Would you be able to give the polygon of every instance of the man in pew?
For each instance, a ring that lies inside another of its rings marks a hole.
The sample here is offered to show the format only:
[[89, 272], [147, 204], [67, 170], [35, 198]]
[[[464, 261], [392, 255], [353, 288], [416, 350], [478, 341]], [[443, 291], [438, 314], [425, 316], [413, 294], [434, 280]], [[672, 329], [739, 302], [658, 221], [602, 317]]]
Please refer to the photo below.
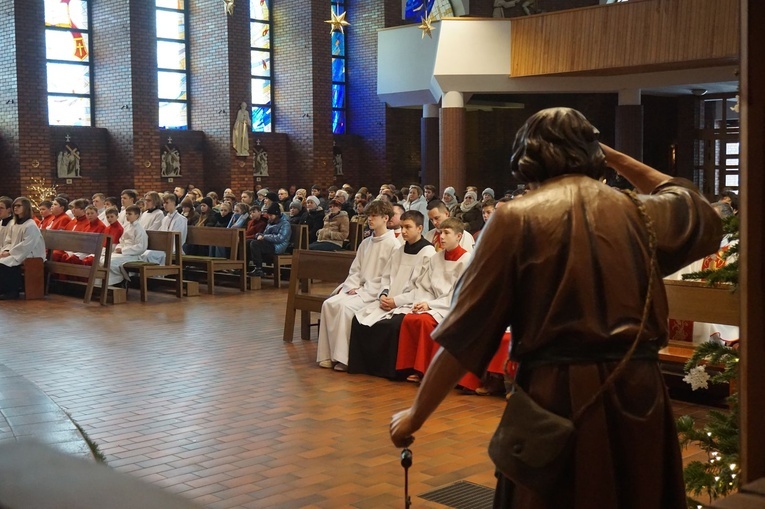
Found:
[[[138, 195], [136, 190], [132, 189], [125, 189], [120, 193], [120, 198], [122, 207], [121, 211], [119, 215], [119, 220], [121, 224], [125, 227], [127, 222], [126, 213], [127, 208], [131, 206], [136, 204], [137, 199]], [[139, 210], [140, 213], [140, 207]]]
[[148, 246], [148, 237], [145, 231], [138, 221], [141, 213], [140, 208], [135, 205], [129, 205], [125, 211], [126, 224], [124, 227], [124, 231], [119, 244], [115, 248], [111, 258], [108, 283], [111, 286], [122, 282], [127, 277], [121, 270], [124, 263], [140, 260], [140, 255], [144, 253]]
[[394, 211], [390, 204], [376, 199], [369, 205], [367, 210], [369, 227], [375, 232], [360, 244], [347, 278], [322, 305], [317, 354], [317, 361], [320, 367], [342, 371], [347, 370], [351, 323], [356, 311], [376, 300], [379, 290], [384, 267], [396, 249], [400, 247], [392, 230], [388, 229], [387, 224]]
[[21, 267], [27, 258], [45, 258], [45, 247], [41, 232], [32, 218], [32, 206], [30, 200], [25, 197], [19, 197], [12, 201], [13, 219], [11, 226], [0, 249], [0, 300], [7, 300], [18, 299], [22, 284]]
[[426, 267], [429, 258], [436, 253], [432, 245], [422, 237], [424, 217], [420, 211], [410, 210], [401, 215], [401, 229], [405, 244], [394, 252], [384, 269], [377, 301], [369, 304], [357, 312], [352, 322], [348, 364], [350, 373], [363, 373], [390, 378], [395, 378], [396, 349], [401, 323], [415, 301], [414, 284]]
[[[162, 196], [163, 208], [166, 213], [161, 222], [157, 230], [162, 231], [170, 231], [179, 232], [182, 247], [185, 244], [187, 235], [188, 221], [177, 209], [177, 198], [175, 194], [171, 193], [167, 193]], [[147, 250], [140, 255], [140, 259], [145, 262], [154, 263], [161, 265], [165, 263], [165, 252], [157, 250]]]
[[249, 242], [249, 251], [251, 260], [255, 268], [247, 274], [252, 277], [263, 277], [264, 273], [262, 269], [262, 264], [264, 260], [264, 256], [270, 258], [275, 254], [281, 254], [285, 253], [290, 240], [292, 231], [289, 222], [286, 217], [281, 211], [280, 205], [277, 200], [270, 204], [266, 210], [266, 214], [268, 217], [268, 224], [263, 233], [256, 235], [255, 239]]
[[[437, 252], [439, 252], [444, 249], [442, 244], [440, 224], [451, 216], [447, 206], [442, 200], [435, 200], [428, 204], [428, 216], [431, 222], [434, 226], [433, 230], [428, 231], [425, 235], [426, 240], [432, 243]], [[468, 252], [472, 252], [474, 247], [475, 241], [472, 235], [468, 231], [464, 231], [460, 238], [460, 246]]]
[[442, 250], [428, 260], [428, 266], [415, 286], [414, 304], [410, 313], [403, 318], [397, 344], [397, 349], [393, 350], [396, 357], [395, 365], [398, 372], [409, 372], [408, 381], [418, 382], [426, 371], [438, 347], [430, 335], [437, 325], [445, 318], [449, 311], [453, 294], [456, 283], [469, 264], [472, 255], [461, 244], [461, 238], [468, 232], [464, 232], [464, 223], [456, 218], [447, 218], [440, 222], [439, 230]]
[[391, 204], [393, 210], [393, 214], [388, 221], [387, 226], [388, 229], [393, 231], [395, 237], [400, 246], [404, 245], [405, 241], [401, 235], [401, 218], [402, 214], [406, 212], [405, 208], [400, 203]]

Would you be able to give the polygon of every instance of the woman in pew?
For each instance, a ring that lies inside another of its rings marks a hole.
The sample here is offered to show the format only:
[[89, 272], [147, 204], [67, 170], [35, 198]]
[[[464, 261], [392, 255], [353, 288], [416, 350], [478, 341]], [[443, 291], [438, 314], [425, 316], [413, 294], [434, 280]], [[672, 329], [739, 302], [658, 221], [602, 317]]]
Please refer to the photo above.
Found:
[[12, 202], [13, 217], [14, 221], [7, 234], [3, 245], [0, 249], [0, 300], [18, 299], [22, 284], [21, 267], [27, 258], [45, 258], [45, 247], [41, 232], [32, 218], [32, 206], [30, 200], [25, 197], [20, 197]]

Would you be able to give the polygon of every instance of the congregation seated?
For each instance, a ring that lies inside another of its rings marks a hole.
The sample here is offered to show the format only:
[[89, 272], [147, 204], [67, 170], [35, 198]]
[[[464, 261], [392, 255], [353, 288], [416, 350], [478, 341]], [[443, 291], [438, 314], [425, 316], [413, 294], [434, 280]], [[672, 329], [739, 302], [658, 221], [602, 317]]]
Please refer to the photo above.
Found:
[[317, 233], [323, 226], [324, 222], [325, 212], [322, 207], [320, 199], [316, 196], [312, 195], [306, 198], [304, 202], [307, 213], [304, 217], [302, 224], [308, 225], [309, 233], [309, 244], [312, 243], [317, 242]]
[[453, 216], [468, 224], [467, 229], [474, 236], [483, 226], [483, 221], [480, 206], [481, 202], [477, 200], [476, 192], [472, 191], [468, 191], [465, 195], [463, 202], [459, 206]]
[[254, 240], [257, 235], [264, 232], [267, 225], [267, 221], [263, 216], [259, 206], [252, 206], [249, 211], [249, 220], [246, 227], [245, 238], [247, 241]]
[[196, 209], [193, 202], [189, 198], [184, 198], [179, 208], [179, 212], [186, 218], [187, 222], [187, 226], [195, 226], [199, 218], [199, 214]]
[[255, 239], [249, 242], [249, 249], [250, 259], [255, 268], [247, 274], [253, 277], [261, 277], [265, 275], [262, 269], [263, 262], [273, 257], [274, 254], [282, 254], [286, 252], [291, 236], [291, 226], [285, 215], [281, 211], [279, 204], [273, 201], [266, 210], [266, 214], [268, 217], [268, 224], [264, 232], [256, 235]]
[[307, 215], [307, 210], [304, 210], [302, 202], [298, 200], [292, 201], [289, 205], [289, 215], [288, 219], [289, 223], [297, 225], [302, 224], [305, 219]]
[[347, 213], [342, 209], [342, 205], [340, 201], [333, 199], [329, 205], [329, 214], [325, 215], [323, 228], [317, 231], [317, 241], [309, 245], [309, 249], [313, 250], [332, 251], [337, 251], [342, 249], [344, 242], [348, 239], [349, 233], [349, 218]]
[[387, 223], [393, 212], [391, 205], [386, 202], [375, 200], [368, 207], [367, 212], [369, 225], [374, 234], [360, 243], [347, 278], [322, 305], [317, 353], [317, 361], [320, 367], [342, 371], [347, 370], [351, 325], [356, 311], [377, 300], [383, 269], [393, 254], [400, 246], [392, 230], [387, 229]]
[[405, 243], [395, 251], [388, 261], [383, 271], [377, 301], [371, 303], [356, 312], [352, 322], [348, 365], [350, 373], [364, 373], [391, 378], [395, 378], [395, 358], [400, 326], [406, 313], [410, 312], [415, 301], [415, 284], [428, 263], [428, 259], [436, 253], [433, 245], [422, 237], [424, 218], [423, 214], [415, 210], [409, 210], [401, 216], [401, 230]]
[[[0, 248], [0, 300], [10, 300], [19, 298], [22, 283], [21, 267], [27, 258], [45, 258], [45, 245], [40, 231], [33, 219], [32, 206], [30, 200], [25, 197], [19, 197], [11, 202], [12, 218], [6, 225], [9, 229], [5, 234], [3, 242]], [[5, 204], [4, 200], [0, 197], [0, 203]]]

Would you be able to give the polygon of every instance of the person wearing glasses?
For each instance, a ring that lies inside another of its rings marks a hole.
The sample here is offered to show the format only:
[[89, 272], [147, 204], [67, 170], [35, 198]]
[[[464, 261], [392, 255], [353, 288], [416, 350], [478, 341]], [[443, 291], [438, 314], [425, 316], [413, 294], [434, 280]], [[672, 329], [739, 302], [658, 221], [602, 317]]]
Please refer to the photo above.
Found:
[[31, 201], [25, 197], [19, 197], [12, 202], [13, 222], [5, 238], [3, 245], [0, 249], [0, 300], [7, 300], [18, 299], [22, 285], [21, 266], [27, 258], [45, 258], [45, 247], [42, 235], [33, 218]]

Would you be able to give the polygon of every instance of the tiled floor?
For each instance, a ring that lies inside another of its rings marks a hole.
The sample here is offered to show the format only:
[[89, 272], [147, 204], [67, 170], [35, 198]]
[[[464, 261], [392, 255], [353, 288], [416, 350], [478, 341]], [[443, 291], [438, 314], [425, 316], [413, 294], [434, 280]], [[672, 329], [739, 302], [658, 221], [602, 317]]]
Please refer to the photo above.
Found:
[[[281, 342], [286, 290], [266, 289], [245, 294], [225, 289], [216, 295], [178, 300], [171, 295], [153, 294], [149, 303], [140, 303], [135, 292], [126, 305], [102, 307], [94, 303], [86, 307], [77, 298], [52, 295], [43, 301], [7, 302], [0, 308], [0, 361], [36, 384], [69, 413], [101, 448], [111, 466], [213, 508], [244, 507], [402, 507], [403, 475], [398, 452], [388, 441], [389, 416], [409, 403], [417, 387], [360, 375], [351, 375], [315, 368], [315, 342]], [[410, 492], [416, 507], [443, 507], [415, 497], [420, 493], [464, 479], [492, 487], [494, 482], [491, 463], [484, 450], [502, 411], [503, 399], [468, 396], [453, 392], [419, 434], [412, 448], [415, 462], [410, 472]], [[678, 403], [676, 412], [705, 414], [705, 409]]]

